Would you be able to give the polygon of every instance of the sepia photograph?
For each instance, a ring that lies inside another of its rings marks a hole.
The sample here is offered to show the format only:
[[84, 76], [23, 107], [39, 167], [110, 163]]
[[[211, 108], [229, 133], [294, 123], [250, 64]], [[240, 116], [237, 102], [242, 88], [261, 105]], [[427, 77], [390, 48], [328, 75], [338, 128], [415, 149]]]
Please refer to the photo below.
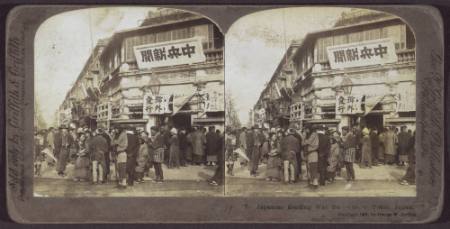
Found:
[[34, 184], [34, 197], [80, 197], [99, 196], [103, 197], [154, 196], [206, 196], [223, 195], [222, 163], [225, 113], [224, 106], [223, 35], [216, 25], [203, 16], [185, 11], [158, 7], [99, 7], [65, 12], [49, 18], [41, 24], [36, 34], [35, 43]]
[[444, 161], [445, 145], [444, 22], [438, 8], [424, 5], [210, 5], [49, 5], [20, 5], [9, 10], [5, 26], [5, 110], [6, 194], [7, 210], [11, 220], [20, 223], [320, 223], [426, 223], [436, 221], [442, 213], [444, 204]]
[[415, 37], [408, 25], [399, 17], [379, 11], [342, 7], [294, 7], [262, 11], [244, 16], [232, 25], [226, 36], [226, 126], [226, 196], [363, 196], [399, 197], [416, 195], [415, 174], [416, 82]]

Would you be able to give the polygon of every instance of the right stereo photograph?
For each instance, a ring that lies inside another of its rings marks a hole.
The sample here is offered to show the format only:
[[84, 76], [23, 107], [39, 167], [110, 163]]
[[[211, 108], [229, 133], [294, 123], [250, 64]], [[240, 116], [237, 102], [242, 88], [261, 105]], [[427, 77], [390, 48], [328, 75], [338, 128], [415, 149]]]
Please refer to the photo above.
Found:
[[231, 26], [225, 37], [226, 126], [225, 147], [225, 196], [289, 197], [416, 197], [415, 172], [416, 86], [415, 36], [410, 28], [401, 18], [384, 12], [363, 9], [339, 7], [295, 7], [262, 11], [242, 17]]

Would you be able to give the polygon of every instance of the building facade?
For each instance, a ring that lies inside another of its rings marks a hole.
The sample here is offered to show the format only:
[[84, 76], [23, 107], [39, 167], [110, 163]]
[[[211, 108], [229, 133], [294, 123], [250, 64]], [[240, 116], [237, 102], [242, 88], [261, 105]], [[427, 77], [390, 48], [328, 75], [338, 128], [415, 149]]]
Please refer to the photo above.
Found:
[[[362, 126], [374, 129], [380, 129], [386, 126], [399, 126], [406, 125], [410, 129], [415, 130], [415, 120], [416, 102], [415, 94], [416, 84], [415, 39], [413, 33], [405, 23], [399, 18], [378, 12], [359, 10], [352, 10], [340, 19], [333, 28], [307, 34], [301, 44], [294, 44], [295, 48], [282, 63], [279, 68], [286, 69], [291, 80], [287, 87], [293, 89], [289, 97], [290, 103], [289, 110], [289, 124], [303, 125], [307, 123], [324, 125], [339, 129], [343, 126]], [[266, 116], [265, 121], [272, 125], [278, 125]], [[279, 98], [271, 96], [266, 96], [270, 100], [276, 102]], [[260, 99], [257, 104], [262, 104], [264, 99]], [[271, 112], [266, 108], [266, 113]], [[273, 83], [267, 86], [272, 87]]]
[[58, 125], [75, 126], [77, 127], [84, 126], [92, 128], [96, 128], [96, 117], [97, 113], [96, 108], [100, 93], [99, 87], [102, 77], [100, 74], [100, 66], [99, 57], [101, 54], [108, 41], [107, 39], [100, 39], [97, 43], [88, 59], [85, 63], [82, 70], [78, 76], [71, 89], [67, 93], [64, 100], [59, 108], [56, 116]]
[[73, 86], [67, 94], [58, 111], [58, 124], [74, 125], [78, 127], [102, 128], [109, 129], [115, 126], [133, 127], [149, 131], [151, 126], [165, 124], [180, 128], [189, 128], [193, 126], [207, 126], [214, 125], [222, 129], [224, 122], [224, 82], [223, 49], [223, 35], [213, 23], [203, 17], [187, 12], [169, 9], [160, 9], [155, 12], [151, 11], [139, 27], [116, 32], [110, 38], [99, 41]]
[[189, 128], [193, 126], [214, 125], [223, 127], [224, 119], [223, 35], [213, 23], [203, 17], [186, 12], [171, 10], [162, 10], [157, 13], [153, 13], [137, 28], [117, 32], [111, 38], [100, 58], [100, 73], [103, 77], [100, 86], [100, 96], [97, 106], [97, 122], [100, 127], [107, 128], [114, 126], [131, 126], [143, 129], [149, 130], [151, 126], [165, 124], [180, 128]]

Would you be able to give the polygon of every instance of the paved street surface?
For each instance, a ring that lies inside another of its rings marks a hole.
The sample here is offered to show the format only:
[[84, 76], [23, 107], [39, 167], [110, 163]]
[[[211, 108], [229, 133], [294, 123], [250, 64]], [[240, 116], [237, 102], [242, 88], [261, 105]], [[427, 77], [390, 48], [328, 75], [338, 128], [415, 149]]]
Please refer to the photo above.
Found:
[[[308, 187], [305, 176], [301, 181], [294, 184], [286, 184], [282, 182], [273, 182], [265, 180], [265, 166], [264, 164], [259, 167], [259, 177], [251, 177], [247, 168], [238, 166], [235, 170], [235, 176], [227, 176], [225, 185], [226, 195], [231, 196], [291, 196], [314, 197], [345, 197], [382, 196], [384, 197], [389, 196], [397, 197], [402, 196], [416, 196], [416, 185], [405, 186], [399, 184], [399, 180], [405, 173], [407, 167], [392, 166], [386, 165], [374, 166], [371, 168], [361, 168], [355, 164], [354, 166], [356, 178], [356, 182], [348, 183], [342, 178], [346, 176], [344, 168], [341, 177], [337, 177], [335, 182], [325, 186], [321, 186], [316, 190], [312, 190]], [[303, 175], [307, 175], [304, 170]]]
[[[167, 167], [163, 166], [165, 182], [161, 184], [152, 182], [151, 177], [155, 176], [152, 169], [150, 177], [146, 177], [144, 183], [140, 184], [135, 183], [133, 187], [128, 187], [123, 190], [116, 189], [116, 183], [114, 180], [115, 175], [113, 175], [113, 180], [106, 184], [94, 185], [89, 182], [76, 182], [72, 180], [73, 164], [69, 164], [66, 170], [67, 176], [63, 178], [57, 176], [54, 167], [43, 167], [42, 176], [34, 178], [34, 195], [41, 197], [122, 197], [155, 196], [223, 196], [223, 186], [212, 186], [205, 181], [214, 174], [215, 167], [195, 166], [182, 167], [179, 169], [167, 169]], [[110, 167], [114, 172], [114, 166]]]

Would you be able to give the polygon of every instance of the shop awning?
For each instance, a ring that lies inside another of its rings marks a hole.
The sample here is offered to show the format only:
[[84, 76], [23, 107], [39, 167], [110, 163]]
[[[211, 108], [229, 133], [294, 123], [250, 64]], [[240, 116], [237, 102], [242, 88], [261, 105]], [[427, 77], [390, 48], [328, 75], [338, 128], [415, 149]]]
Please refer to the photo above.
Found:
[[173, 111], [172, 116], [177, 114], [183, 107], [185, 105], [190, 101], [195, 94], [194, 92], [193, 94], [185, 96], [181, 96], [175, 97], [174, 95], [173, 102]]
[[368, 115], [378, 103], [379, 103], [387, 96], [385, 95], [381, 95], [379, 96], [375, 96], [367, 97], [366, 95], [365, 100], [365, 109], [364, 116]]

